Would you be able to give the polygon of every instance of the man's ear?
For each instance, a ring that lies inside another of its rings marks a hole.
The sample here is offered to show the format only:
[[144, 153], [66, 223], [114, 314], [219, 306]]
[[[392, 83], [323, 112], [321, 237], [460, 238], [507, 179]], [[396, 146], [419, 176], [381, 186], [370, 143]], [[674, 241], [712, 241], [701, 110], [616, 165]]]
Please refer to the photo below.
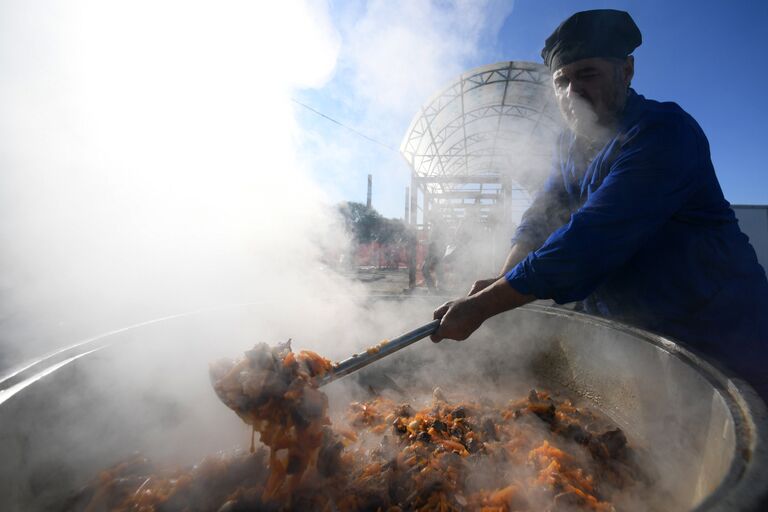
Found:
[[622, 76], [625, 87], [630, 87], [634, 74], [634, 56], [631, 55], [627, 57], [622, 66]]

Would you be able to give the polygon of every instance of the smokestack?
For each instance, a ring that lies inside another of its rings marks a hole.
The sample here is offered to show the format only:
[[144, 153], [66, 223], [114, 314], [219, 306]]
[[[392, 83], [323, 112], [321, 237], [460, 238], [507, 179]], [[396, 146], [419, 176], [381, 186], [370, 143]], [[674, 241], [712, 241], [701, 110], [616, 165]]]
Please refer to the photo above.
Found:
[[367, 208], [371, 209], [372, 191], [372, 175], [368, 173], [367, 194], [367, 199], [366, 204]]
[[410, 222], [409, 218], [409, 214], [410, 192], [410, 187], [405, 187], [405, 195], [404, 218], [404, 223], [407, 224]]

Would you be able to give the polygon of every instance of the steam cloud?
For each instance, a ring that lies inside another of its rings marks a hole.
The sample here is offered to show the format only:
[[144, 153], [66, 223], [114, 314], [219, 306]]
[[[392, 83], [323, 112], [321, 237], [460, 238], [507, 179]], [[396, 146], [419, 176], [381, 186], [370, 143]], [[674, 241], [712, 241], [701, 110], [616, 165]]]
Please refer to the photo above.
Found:
[[[348, 295], [361, 292], [322, 269], [317, 262], [325, 247], [348, 243], [327, 213], [327, 205], [345, 198], [343, 174], [364, 166], [371, 157], [368, 144], [336, 131], [315, 140], [298, 125], [290, 98], [300, 90], [317, 90], [334, 98], [343, 82], [361, 125], [377, 127], [373, 135], [398, 142], [413, 112], [440, 85], [459, 72], [476, 54], [481, 37], [493, 36], [511, 7], [499, 3], [375, 2], [361, 6], [343, 6], [334, 18], [326, 2], [279, 2], [266, 7], [250, 2], [70, 2], [4, 3], [0, 20], [0, 92], [0, 158], [3, 170], [0, 186], [0, 304], [2, 308], [0, 369], [57, 346], [113, 328], [158, 316], [207, 306], [264, 299], [286, 303], [286, 310], [309, 310], [318, 296]], [[381, 160], [377, 192], [402, 200], [401, 180], [408, 170], [395, 153]], [[321, 174], [335, 168], [330, 180]]]
[[298, 131], [289, 97], [296, 88], [321, 86], [332, 73], [340, 42], [322, 3], [281, 2], [266, 9], [251, 2], [206, 3], [198, 2], [49, 2], [4, 4], [2, 13], [1, 106], [2, 209], [0, 229], [2, 260], [3, 351], [12, 361], [77, 337], [156, 315], [222, 303], [303, 294], [320, 289], [331, 295], [341, 286], [314, 268], [322, 242], [339, 243], [323, 210], [324, 198], [293, 155]]

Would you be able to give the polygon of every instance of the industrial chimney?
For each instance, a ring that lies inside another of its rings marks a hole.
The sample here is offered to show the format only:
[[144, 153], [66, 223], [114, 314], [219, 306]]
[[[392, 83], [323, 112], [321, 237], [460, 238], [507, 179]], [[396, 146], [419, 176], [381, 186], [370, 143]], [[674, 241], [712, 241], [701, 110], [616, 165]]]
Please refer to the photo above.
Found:
[[410, 199], [410, 187], [405, 187], [405, 198], [404, 219], [404, 223], [409, 225], [410, 221], [409, 213]]
[[367, 208], [371, 209], [372, 197], [372, 175], [368, 173], [367, 192], [367, 199], [366, 204]]

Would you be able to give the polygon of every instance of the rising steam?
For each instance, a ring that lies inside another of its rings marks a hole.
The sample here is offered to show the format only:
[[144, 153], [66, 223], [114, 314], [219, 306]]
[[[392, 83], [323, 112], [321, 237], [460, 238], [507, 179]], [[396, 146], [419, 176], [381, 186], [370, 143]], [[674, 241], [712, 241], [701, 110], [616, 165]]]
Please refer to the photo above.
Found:
[[347, 243], [327, 214], [327, 204], [353, 198], [353, 173], [377, 159], [377, 193], [390, 195], [401, 212], [402, 181], [407, 170], [396, 153], [381, 159], [363, 142], [321, 126], [302, 134], [291, 97], [313, 89], [334, 98], [343, 83], [358, 122], [386, 140], [399, 141], [412, 113], [428, 95], [475, 57], [482, 36], [495, 34], [509, 6], [402, 2], [396, 10], [381, 1], [360, 8], [332, 7], [323, 2], [277, 2], [266, 7], [252, 2], [49, 2], [3, 4], [0, 20], [0, 92], [0, 160], [3, 170], [0, 186], [0, 302], [2, 308], [0, 368], [73, 340], [149, 318], [210, 305], [266, 299], [285, 302], [353, 292], [316, 263], [325, 247]]
[[315, 266], [321, 242], [338, 243], [324, 209], [324, 198], [294, 157], [297, 129], [289, 97], [296, 88], [321, 86], [332, 73], [340, 42], [323, 3], [281, 2], [266, 9], [253, 3], [148, 2], [110, 3], [94, 2], [13, 3], [3, 5], [2, 56], [0, 151], [3, 166], [0, 236], [2, 247], [2, 299], [6, 347], [1, 351], [14, 360], [77, 336], [160, 314], [216, 304], [272, 297], [276, 300], [320, 288], [329, 295], [339, 292]]

